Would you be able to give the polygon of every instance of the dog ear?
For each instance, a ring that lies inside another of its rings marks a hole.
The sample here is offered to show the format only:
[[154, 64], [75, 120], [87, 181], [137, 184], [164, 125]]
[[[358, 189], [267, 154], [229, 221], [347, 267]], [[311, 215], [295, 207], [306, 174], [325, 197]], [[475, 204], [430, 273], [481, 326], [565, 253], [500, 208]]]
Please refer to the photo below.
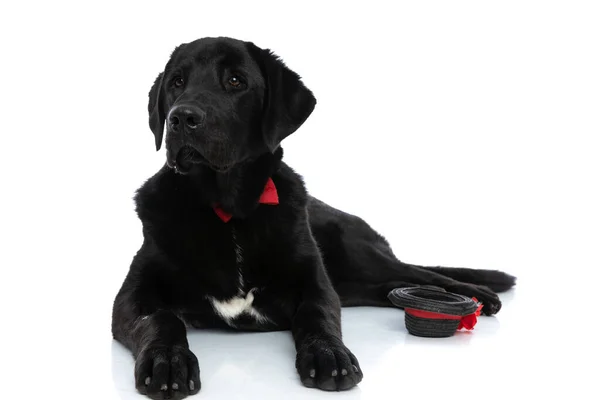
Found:
[[260, 66], [266, 85], [262, 126], [264, 140], [271, 152], [277, 149], [281, 141], [298, 129], [311, 114], [316, 104], [316, 99], [313, 94], [303, 83], [299, 75], [288, 68], [278, 56], [268, 49], [261, 49], [250, 43], [251, 50]]
[[155, 137], [156, 150], [158, 151], [161, 147], [165, 122], [165, 115], [161, 93], [162, 93], [163, 79], [163, 73], [161, 72], [156, 79], [149, 93], [149, 101], [148, 105], [149, 119], [149, 125]]

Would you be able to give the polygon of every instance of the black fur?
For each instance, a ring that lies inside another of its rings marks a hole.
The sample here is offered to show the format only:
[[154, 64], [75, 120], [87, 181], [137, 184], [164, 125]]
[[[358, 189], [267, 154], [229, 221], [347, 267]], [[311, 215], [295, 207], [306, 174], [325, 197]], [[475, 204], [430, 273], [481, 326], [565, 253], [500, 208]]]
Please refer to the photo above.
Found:
[[[135, 383], [139, 391], [153, 398], [181, 398], [200, 390], [198, 361], [187, 345], [186, 327], [215, 327], [262, 331], [291, 329], [297, 349], [296, 366], [303, 385], [328, 390], [346, 390], [358, 384], [363, 376], [357, 359], [341, 340], [340, 306], [391, 306], [386, 296], [392, 288], [419, 285], [434, 285], [481, 300], [486, 314], [498, 313], [501, 303], [494, 291], [508, 290], [516, 280], [503, 272], [408, 265], [397, 260], [385, 239], [356, 216], [339, 211], [308, 195], [300, 176], [282, 161], [281, 140], [295, 131], [311, 113], [317, 101], [296, 75], [268, 50], [262, 50], [252, 44], [225, 38], [206, 38], [178, 47], [151, 90], [149, 103], [150, 125], [159, 149], [166, 120], [167, 164], [141, 187], [136, 196], [137, 212], [143, 224], [144, 241], [114, 302], [112, 330], [115, 338], [130, 349], [136, 358]], [[251, 289], [254, 296], [253, 307], [266, 318], [258, 320], [247, 312], [227, 321], [218, 314], [209, 299], [226, 301], [237, 296], [246, 296]], [[279, 205], [259, 205], [258, 200], [269, 177], [273, 179], [279, 195]], [[217, 205], [234, 216], [228, 223], [223, 222], [212, 208]], [[181, 125], [191, 115], [187, 126]]]

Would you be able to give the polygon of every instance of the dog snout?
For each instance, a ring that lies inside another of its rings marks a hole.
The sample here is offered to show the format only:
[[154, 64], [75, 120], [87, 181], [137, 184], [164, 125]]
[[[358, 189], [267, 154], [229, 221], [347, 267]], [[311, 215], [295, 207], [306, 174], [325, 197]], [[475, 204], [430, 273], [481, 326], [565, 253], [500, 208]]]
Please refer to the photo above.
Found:
[[206, 113], [198, 107], [190, 105], [180, 105], [173, 108], [170, 112], [168, 117], [168, 121], [170, 129], [175, 132], [184, 131], [189, 133], [193, 132], [201, 126], [202, 126], [206, 117]]

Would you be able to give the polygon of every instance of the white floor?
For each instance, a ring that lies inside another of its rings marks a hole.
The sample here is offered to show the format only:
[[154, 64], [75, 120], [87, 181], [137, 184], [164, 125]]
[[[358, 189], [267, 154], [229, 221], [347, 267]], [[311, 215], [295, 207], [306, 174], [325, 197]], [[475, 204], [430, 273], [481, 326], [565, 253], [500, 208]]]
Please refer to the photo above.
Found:
[[[194, 331], [189, 334], [191, 347], [200, 360], [202, 388], [196, 399], [338, 399], [433, 398], [440, 399], [499, 398], [544, 398], [549, 395], [567, 395], [573, 399], [593, 398], [598, 391], [574, 382], [591, 375], [591, 369], [581, 375], [579, 365], [569, 366], [569, 358], [577, 354], [562, 354], [567, 347], [574, 351], [578, 345], [576, 330], [559, 322], [560, 315], [551, 312], [551, 319], [542, 319], [543, 312], [536, 312], [537, 305], [531, 301], [536, 293], [525, 294], [522, 286], [502, 295], [505, 305], [497, 317], [481, 317], [473, 332], [460, 332], [451, 338], [439, 339], [427, 339], [410, 336], [405, 329], [402, 309], [350, 308], [343, 310], [343, 325], [345, 342], [357, 356], [364, 371], [365, 378], [359, 386], [347, 392], [333, 394], [303, 387], [299, 381], [294, 366], [294, 347], [289, 332], [265, 333], [228, 333], [216, 331]], [[121, 399], [143, 399], [135, 391], [133, 383], [133, 358], [120, 344], [112, 342], [112, 384]], [[557, 341], [566, 341], [572, 343], [559, 351]]]

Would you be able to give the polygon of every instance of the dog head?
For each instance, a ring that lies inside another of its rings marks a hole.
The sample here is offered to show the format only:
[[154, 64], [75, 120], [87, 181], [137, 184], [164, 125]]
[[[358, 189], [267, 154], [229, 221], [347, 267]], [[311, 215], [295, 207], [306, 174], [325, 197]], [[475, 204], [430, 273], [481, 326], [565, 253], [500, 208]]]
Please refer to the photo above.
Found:
[[163, 72], [159, 74], [149, 93], [149, 125], [155, 136], [156, 150], [160, 149], [166, 124], [167, 164], [183, 174], [197, 164], [204, 164], [218, 172], [224, 172], [239, 163], [276, 150], [282, 140], [298, 129], [313, 111], [316, 101], [311, 91], [305, 87], [296, 73], [287, 68], [281, 60], [268, 49], [260, 49], [252, 43], [226, 38], [204, 38], [180, 46], [175, 49]]

